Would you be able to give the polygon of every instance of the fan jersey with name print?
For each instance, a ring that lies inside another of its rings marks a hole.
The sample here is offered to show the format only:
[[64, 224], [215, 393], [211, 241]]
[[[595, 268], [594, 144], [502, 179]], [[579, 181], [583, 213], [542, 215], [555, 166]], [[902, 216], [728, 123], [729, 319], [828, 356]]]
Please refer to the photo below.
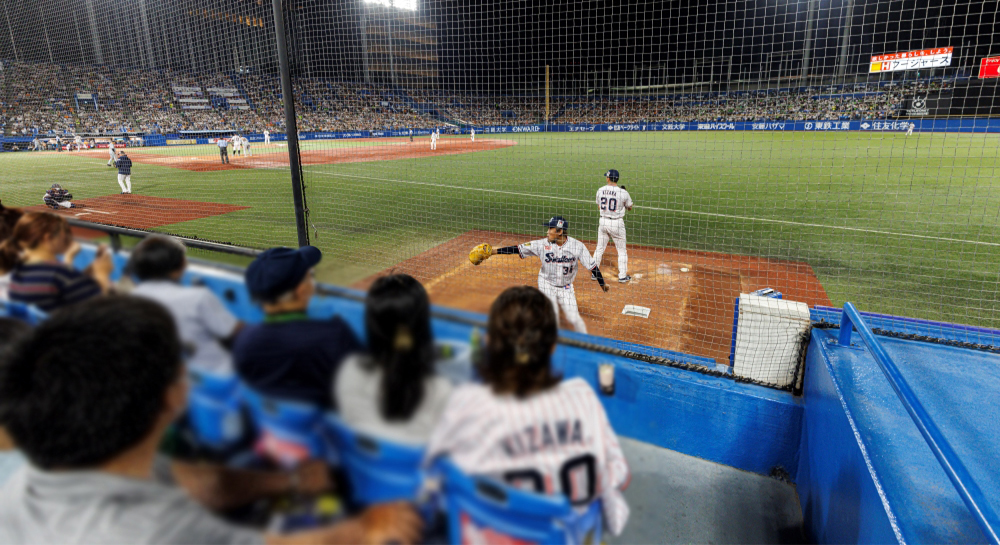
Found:
[[496, 478], [522, 490], [544, 494], [564, 494], [577, 509], [583, 509], [596, 499], [601, 499], [608, 528], [616, 535], [620, 534], [629, 516], [629, 508], [622, 494], [630, 478], [629, 468], [615, 433], [597, 396], [589, 384], [579, 377], [563, 381], [550, 389], [523, 399], [508, 395], [495, 395], [488, 385], [466, 384], [454, 391], [429, 442], [426, 460], [431, 461], [440, 456], [447, 456], [465, 473]]
[[606, 185], [597, 190], [596, 201], [600, 209], [600, 216], [604, 218], [619, 219], [624, 217], [628, 208], [632, 206], [633, 202], [630, 195], [627, 190], [617, 186]]
[[594, 270], [597, 266], [590, 253], [581, 241], [568, 236], [567, 239], [561, 246], [551, 242], [546, 238], [518, 245], [518, 250], [521, 258], [536, 256], [541, 260], [540, 278], [552, 285], [560, 287], [572, 284], [578, 271], [577, 261], [589, 270]]

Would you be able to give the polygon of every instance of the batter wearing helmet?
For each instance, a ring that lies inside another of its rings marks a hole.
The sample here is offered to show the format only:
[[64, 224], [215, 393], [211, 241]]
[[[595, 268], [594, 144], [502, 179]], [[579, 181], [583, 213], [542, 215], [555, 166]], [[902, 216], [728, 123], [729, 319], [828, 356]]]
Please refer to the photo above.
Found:
[[567, 235], [569, 226], [567, 220], [561, 216], [555, 216], [544, 224], [548, 229], [547, 237], [515, 246], [502, 247], [494, 250], [489, 244], [481, 244], [473, 248], [468, 259], [476, 266], [494, 254], [518, 254], [522, 259], [532, 256], [538, 257], [542, 263], [538, 278], [538, 288], [550, 300], [555, 310], [557, 322], [561, 308], [567, 320], [577, 332], [587, 333], [587, 328], [579, 312], [573, 282], [577, 274], [577, 261], [593, 273], [603, 291], [609, 290], [598, 267], [583, 243]]
[[630, 195], [624, 186], [618, 186], [619, 172], [612, 168], [605, 173], [606, 184], [597, 191], [596, 200], [600, 213], [597, 246], [594, 255], [595, 262], [599, 265], [602, 259], [610, 238], [613, 241], [618, 254], [618, 282], [627, 284], [632, 278], [627, 273], [626, 231], [623, 219], [627, 211], [632, 210], [633, 202]]

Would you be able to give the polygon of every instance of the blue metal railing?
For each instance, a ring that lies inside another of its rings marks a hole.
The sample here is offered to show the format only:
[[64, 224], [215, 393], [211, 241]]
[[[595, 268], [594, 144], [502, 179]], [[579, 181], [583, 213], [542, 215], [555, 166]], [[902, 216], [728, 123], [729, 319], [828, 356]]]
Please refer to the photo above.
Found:
[[1000, 545], [1000, 537], [997, 532], [1000, 528], [1000, 521], [978, 486], [960, 459], [931, 418], [901, 374], [898, 368], [876, 338], [872, 331], [853, 304], [849, 302], [844, 305], [839, 336], [839, 345], [850, 346], [853, 325], [878, 364], [907, 411], [964, 502], [991, 543]]

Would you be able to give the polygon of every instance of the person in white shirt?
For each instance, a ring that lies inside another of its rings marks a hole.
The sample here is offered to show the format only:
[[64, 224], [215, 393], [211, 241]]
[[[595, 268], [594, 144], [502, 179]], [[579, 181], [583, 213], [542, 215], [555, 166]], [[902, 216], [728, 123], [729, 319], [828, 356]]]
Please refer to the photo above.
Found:
[[625, 186], [618, 186], [619, 174], [616, 169], [610, 169], [605, 173], [606, 185], [597, 190], [596, 201], [600, 215], [597, 246], [594, 253], [594, 260], [600, 264], [610, 239], [613, 240], [618, 254], [618, 279], [620, 283], [628, 283], [632, 278], [627, 273], [626, 231], [623, 218], [625, 214], [633, 208], [633, 201]]
[[473, 128], [471, 128], [470, 132], [471, 138], [471, 142], [475, 142], [475, 129]]
[[484, 364], [479, 368], [484, 384], [466, 384], [455, 390], [429, 443], [425, 460], [429, 465], [438, 457], [446, 456], [464, 472], [498, 479], [514, 487], [543, 494], [564, 494], [576, 509], [585, 510], [594, 500], [601, 499], [607, 529], [620, 536], [629, 516], [629, 509], [622, 494], [630, 479], [630, 470], [617, 438], [600, 401], [591, 387], [581, 377], [562, 381], [552, 370], [551, 360], [558, 334], [555, 314], [545, 295], [535, 288], [522, 286], [506, 289], [492, 305], [488, 321]]
[[264, 145], [266, 145], [270, 144], [270, 131], [265, 129], [263, 133], [264, 137]]
[[179, 283], [186, 268], [185, 248], [178, 240], [162, 235], [154, 235], [145, 239], [133, 249], [127, 270], [139, 280], [138, 286], [132, 291], [132, 295], [154, 300], [164, 306], [174, 318], [185, 349], [186, 362], [189, 370], [225, 377], [234, 374], [231, 353], [223, 346], [229, 344], [242, 327], [242, 323], [234, 317], [208, 288], [197, 286], [183, 286]]
[[368, 337], [368, 353], [349, 356], [340, 367], [334, 382], [334, 399], [338, 400], [342, 420], [348, 427], [394, 442], [415, 445], [426, 445], [452, 390], [449, 380], [435, 374], [434, 347], [431, 329], [430, 302], [426, 291], [420, 283], [409, 275], [399, 274], [379, 278], [371, 287], [365, 300], [365, 325]]
[[241, 138], [241, 148], [243, 151], [244, 155], [249, 157], [253, 155], [250, 148], [250, 140], [245, 136]]

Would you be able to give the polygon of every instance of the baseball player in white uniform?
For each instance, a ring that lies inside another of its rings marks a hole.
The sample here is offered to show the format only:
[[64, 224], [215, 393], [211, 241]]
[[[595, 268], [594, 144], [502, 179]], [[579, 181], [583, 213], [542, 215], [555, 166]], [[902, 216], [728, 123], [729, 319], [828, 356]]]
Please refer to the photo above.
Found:
[[431, 136], [431, 150], [436, 150], [438, 135], [437, 131], [432, 131]]
[[561, 216], [554, 216], [545, 224], [548, 228], [547, 238], [539, 239], [523, 244], [494, 249], [488, 244], [479, 244], [470, 253], [470, 261], [476, 266], [490, 256], [498, 254], [518, 254], [522, 259], [532, 256], [538, 257], [542, 263], [538, 278], [538, 288], [552, 303], [558, 320], [560, 308], [575, 331], [586, 334], [587, 328], [579, 312], [573, 282], [578, 272], [577, 261], [591, 271], [601, 287], [606, 293], [609, 289], [596, 263], [582, 242], [566, 235], [568, 228], [568, 221]]
[[475, 142], [475, 129], [471, 127], [470, 132], [471, 138], [471, 142]]
[[79, 151], [83, 149], [83, 145], [82, 138], [78, 135], [74, 135], [74, 146], [77, 151]]
[[619, 173], [616, 169], [611, 169], [606, 172], [606, 185], [597, 191], [596, 200], [600, 213], [597, 246], [594, 255], [594, 259], [599, 266], [609, 241], [609, 237], [613, 241], [618, 254], [618, 282], [623, 283], [629, 282], [632, 278], [627, 273], [626, 231], [623, 219], [627, 211], [632, 210], [633, 202], [625, 187], [618, 185]]
[[241, 149], [245, 156], [252, 156], [252, 153], [250, 149], [250, 140], [246, 137], [241, 137]]
[[117, 160], [117, 156], [114, 138], [109, 141], [109, 148], [108, 146], [110, 158], [107, 164], [108, 167], [114, 167]]
[[241, 145], [242, 141], [239, 135], [234, 134], [231, 138], [231, 140], [233, 147], [233, 155], [235, 156], [241, 154]]
[[913, 123], [909, 123], [906, 134], [907, 136], [912, 135], [915, 128], [915, 124]]
[[270, 144], [270, 133], [269, 131], [265, 129], [263, 133], [264, 137], [264, 145], [266, 145]]

